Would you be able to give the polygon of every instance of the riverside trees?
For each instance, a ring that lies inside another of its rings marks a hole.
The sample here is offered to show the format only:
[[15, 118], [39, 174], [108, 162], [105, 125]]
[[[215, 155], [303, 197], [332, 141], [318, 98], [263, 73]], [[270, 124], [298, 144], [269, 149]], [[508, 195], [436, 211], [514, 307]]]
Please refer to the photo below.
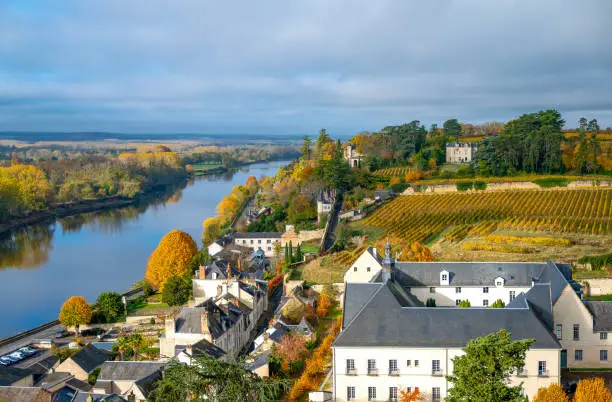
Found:
[[59, 320], [62, 325], [69, 327], [75, 327], [77, 334], [79, 333], [79, 326], [89, 323], [92, 317], [92, 310], [84, 297], [80, 296], [72, 296], [63, 304], [60, 311]]
[[189, 273], [192, 259], [198, 251], [195, 241], [186, 233], [179, 230], [173, 230], [164, 236], [155, 250], [152, 254], [149, 259], [145, 276], [145, 281], [162, 292], [165, 284], [171, 277], [176, 276], [181, 277]]

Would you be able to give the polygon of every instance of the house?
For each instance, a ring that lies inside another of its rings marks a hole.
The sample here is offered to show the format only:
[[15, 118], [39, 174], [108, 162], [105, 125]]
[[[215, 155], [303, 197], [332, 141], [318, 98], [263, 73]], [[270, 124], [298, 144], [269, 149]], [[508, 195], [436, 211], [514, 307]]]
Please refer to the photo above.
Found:
[[352, 144], [348, 144], [344, 149], [344, 159], [348, 161], [350, 167], [360, 167], [362, 162], [365, 158], [365, 155], [362, 154], [356, 151]]
[[250, 248], [253, 250], [263, 250], [266, 257], [270, 257], [274, 256], [274, 244], [281, 242], [282, 233], [278, 232], [237, 232], [234, 236], [234, 244]]
[[27, 367], [28, 369], [33, 371], [35, 374], [40, 376], [48, 374], [54, 371], [60, 363], [58, 358], [51, 355], [47, 357], [38, 361]]
[[477, 143], [458, 142], [453, 143], [446, 143], [446, 162], [454, 164], [464, 163], [468, 163], [472, 161], [475, 154], [477, 150]]
[[[334, 389], [336, 400], [394, 399], [399, 389], [418, 386], [430, 402], [444, 399], [450, 385], [443, 376], [452, 373], [452, 357], [462, 354], [462, 349], [469, 340], [504, 328], [511, 332], [515, 339], [534, 338], [535, 342], [527, 353], [524, 369], [511, 379], [513, 383], [523, 382], [526, 394], [533, 398], [538, 388], [560, 380], [561, 367], [609, 367], [608, 350], [612, 347], [607, 335], [612, 329], [612, 303], [583, 301], [579, 289], [572, 280], [570, 266], [549, 261], [545, 263], [461, 263], [452, 262], [430, 263], [396, 262], [391, 255], [391, 246], [387, 245], [384, 258], [373, 248], [367, 248], [345, 275], [346, 287], [342, 330], [334, 344]], [[506, 308], [486, 308], [498, 298], [506, 302]], [[469, 300], [472, 308], [452, 308], [462, 300]], [[428, 298], [435, 300], [437, 308], [423, 307]]]
[[35, 372], [31, 370], [14, 367], [0, 365], [0, 386], [16, 386], [29, 387], [34, 384], [34, 376]]
[[239, 279], [230, 277], [224, 280], [219, 279], [211, 280], [197, 278], [193, 280], [193, 292], [196, 303], [195, 307], [184, 307], [177, 317], [166, 320], [165, 332], [160, 339], [160, 354], [167, 358], [176, 356], [177, 351], [186, 350], [188, 345], [194, 345], [203, 340], [213, 344], [227, 354], [234, 355], [241, 351], [249, 342], [258, 322], [267, 306], [267, 292], [259, 285], [259, 281], [244, 282]]
[[317, 212], [319, 216], [329, 214], [331, 211], [335, 202], [335, 190], [328, 190], [326, 191], [319, 191], [317, 198]]
[[192, 345], [178, 346], [175, 352], [175, 354], [179, 362], [186, 364], [191, 365], [194, 359], [204, 355], [207, 355], [217, 359], [225, 360], [227, 356], [225, 351], [205, 339], [203, 339]]
[[207, 248], [209, 255], [214, 257], [216, 255], [224, 249], [222, 242], [219, 240], [217, 240], [208, 245]]
[[146, 361], [139, 362], [129, 361], [107, 361], [102, 364], [100, 373], [94, 387], [94, 393], [111, 394], [116, 394], [121, 396], [130, 401], [142, 402], [146, 401], [155, 383], [161, 379], [162, 375], [161, 371], [165, 363]]
[[375, 201], [383, 201], [394, 196], [394, 192], [391, 190], [375, 190]]
[[72, 356], [61, 363], [54, 371], [71, 373], [76, 378], [83, 381], [87, 381], [89, 374], [102, 365], [105, 361], [110, 360], [114, 357], [113, 353], [108, 352], [97, 348], [91, 344], [87, 344]]

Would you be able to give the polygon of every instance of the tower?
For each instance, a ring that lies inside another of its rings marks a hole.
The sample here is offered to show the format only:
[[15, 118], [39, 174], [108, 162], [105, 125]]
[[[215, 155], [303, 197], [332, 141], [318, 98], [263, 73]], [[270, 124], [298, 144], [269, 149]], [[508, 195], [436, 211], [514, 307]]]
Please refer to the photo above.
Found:
[[385, 254], [384, 258], [382, 262], [382, 279], [384, 283], [391, 279], [392, 274], [392, 270], [395, 265], [395, 261], [392, 256], [391, 244], [387, 241], [385, 248]]

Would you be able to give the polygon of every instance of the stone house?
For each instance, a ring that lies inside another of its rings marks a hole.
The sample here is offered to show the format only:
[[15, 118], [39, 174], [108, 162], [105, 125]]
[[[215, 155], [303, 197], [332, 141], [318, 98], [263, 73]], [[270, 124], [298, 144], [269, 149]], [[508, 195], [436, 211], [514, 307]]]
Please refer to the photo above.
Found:
[[129, 361], [108, 361], [102, 364], [100, 373], [93, 389], [93, 393], [110, 394], [114, 394], [119, 395], [130, 401], [141, 402], [145, 402], [147, 399], [156, 382], [160, 380], [162, 375], [161, 370], [166, 363], [146, 361], [139, 362]]
[[89, 374], [102, 365], [105, 361], [113, 359], [114, 355], [111, 353], [97, 348], [91, 344], [87, 344], [72, 356], [64, 361], [56, 368], [55, 372], [67, 372], [74, 376], [75, 378], [86, 382]]
[[348, 144], [344, 149], [344, 159], [348, 161], [349, 165], [351, 168], [356, 167], [360, 167], [362, 162], [365, 158], [365, 155], [356, 151], [352, 144]]
[[458, 142], [446, 144], [446, 162], [454, 164], [464, 163], [468, 163], [472, 161], [475, 154], [477, 150], [477, 145], [474, 143]]

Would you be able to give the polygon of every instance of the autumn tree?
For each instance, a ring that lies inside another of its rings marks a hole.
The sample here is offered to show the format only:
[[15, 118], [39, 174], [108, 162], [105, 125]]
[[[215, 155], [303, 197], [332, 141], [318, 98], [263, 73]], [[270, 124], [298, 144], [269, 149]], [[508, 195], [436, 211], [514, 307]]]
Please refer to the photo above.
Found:
[[249, 176], [247, 179], [246, 184], [246, 188], [249, 195], [251, 196], [255, 195], [258, 191], [258, 182], [255, 176]]
[[301, 336], [296, 334], [290, 334], [288, 335], [283, 335], [280, 342], [276, 348], [278, 354], [283, 360], [282, 366], [284, 370], [290, 369], [292, 363], [304, 359], [308, 352], [305, 339]]
[[39, 168], [31, 165], [17, 164], [6, 168], [0, 168], [0, 180], [7, 183], [11, 182], [13, 188], [16, 193], [16, 201], [20, 210], [25, 211], [39, 210], [47, 206], [48, 197], [51, 190], [46, 174]]
[[325, 293], [321, 293], [317, 299], [317, 305], [316, 312], [318, 316], [318, 317], [323, 318], [328, 314], [330, 306], [331, 308], [333, 304], [333, 302], [329, 296]]
[[80, 296], [73, 296], [65, 301], [61, 308], [59, 318], [58, 318], [61, 324], [67, 327], [75, 327], [77, 334], [79, 333], [79, 326], [89, 323], [92, 317], [92, 310], [84, 297]]
[[568, 402], [570, 401], [567, 395], [561, 386], [556, 383], [554, 383], [547, 387], [539, 388], [537, 393], [535, 397], [533, 398], [533, 402]]
[[164, 236], [155, 250], [152, 254], [149, 259], [145, 276], [145, 280], [155, 288], [162, 290], [167, 280], [173, 276], [184, 276], [189, 270], [192, 257], [198, 252], [196, 243], [188, 234], [179, 230], [173, 230]]
[[217, 218], [213, 217], [206, 219], [203, 223], [203, 229], [204, 227], [203, 236], [203, 244], [207, 245], [211, 243], [220, 237], [221, 231], [221, 227]]
[[511, 376], [524, 366], [525, 357], [527, 351], [534, 340], [528, 339], [512, 341], [509, 331], [503, 330], [469, 341], [464, 350], [465, 354], [452, 358], [454, 370], [452, 375], [445, 378], [452, 383], [445, 401], [452, 402], [472, 401], [477, 402], [489, 402], [524, 401], [522, 385], [511, 386], [509, 381]]
[[417, 387], [413, 390], [409, 389], [401, 390], [400, 393], [399, 398], [399, 402], [419, 402], [424, 400], [424, 399], [418, 387]]
[[612, 394], [607, 387], [603, 378], [587, 378], [579, 381], [576, 390], [573, 401], [576, 402], [612, 402]]
[[305, 196], [301, 194], [296, 194], [291, 201], [287, 211], [288, 217], [289, 222], [294, 223], [304, 222], [308, 220], [313, 219], [317, 216], [316, 211], [309, 199]]

